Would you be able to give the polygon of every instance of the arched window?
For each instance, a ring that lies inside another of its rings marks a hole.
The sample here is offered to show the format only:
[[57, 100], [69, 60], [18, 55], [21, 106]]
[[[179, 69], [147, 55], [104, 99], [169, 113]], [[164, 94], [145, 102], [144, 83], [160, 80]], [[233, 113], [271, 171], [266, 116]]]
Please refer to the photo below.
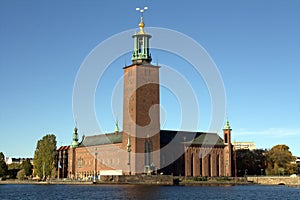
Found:
[[194, 162], [193, 158], [193, 154], [191, 154], [190, 161], [190, 172], [191, 174], [189, 175], [193, 176], [194, 175], [193, 172], [193, 163], [194, 165], [193, 160]]
[[221, 156], [217, 155], [216, 160], [216, 176], [219, 176], [219, 172], [220, 168], [219, 165], [220, 161], [220, 157]]
[[142, 51], [144, 44], [143, 38], [139, 38], [138, 41], [139, 53], [142, 53]]
[[145, 143], [144, 148], [145, 158], [144, 162], [145, 166], [150, 166], [152, 162], [152, 142], [150, 140], [146, 140]]
[[211, 156], [209, 153], [207, 156], [207, 162], [208, 172], [208, 176], [211, 176]]
[[203, 176], [202, 167], [202, 154], [200, 154], [199, 161], [200, 165], [199, 163], [200, 171], [200, 176]]

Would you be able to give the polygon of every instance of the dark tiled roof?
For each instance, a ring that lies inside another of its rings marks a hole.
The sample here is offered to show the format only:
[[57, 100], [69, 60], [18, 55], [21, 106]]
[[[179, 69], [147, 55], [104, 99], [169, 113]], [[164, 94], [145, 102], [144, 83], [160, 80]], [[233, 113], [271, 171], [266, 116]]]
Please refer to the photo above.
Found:
[[171, 130], [161, 130], [160, 140], [161, 146], [162, 147], [166, 145], [170, 142], [176, 142], [181, 143], [186, 142], [198, 145], [203, 145], [201, 144], [210, 145], [224, 145], [223, 139], [219, 137], [219, 135], [215, 133], [201, 132], [178, 131]]
[[[161, 148], [171, 142], [180, 143], [186, 142], [191, 143], [197, 145], [203, 145], [201, 144], [208, 145], [224, 145], [224, 141], [223, 140], [219, 135], [215, 133], [201, 132], [177, 131], [171, 130], [161, 130], [160, 133], [160, 140]], [[117, 133], [119, 134], [113, 133], [101, 134], [97, 135], [89, 136], [84, 137], [83, 141], [79, 144], [79, 147], [90, 146], [100, 145], [107, 144], [121, 143], [122, 141], [122, 132]]]
[[197, 144], [214, 145], [224, 145], [224, 141], [223, 140], [218, 134], [214, 133], [203, 133], [193, 140], [192, 144]]
[[100, 145], [107, 144], [121, 143], [122, 141], [122, 133], [119, 132], [118, 134], [114, 133], [101, 134], [97, 135], [89, 136], [84, 137], [83, 141], [79, 144], [79, 147], [90, 146]]

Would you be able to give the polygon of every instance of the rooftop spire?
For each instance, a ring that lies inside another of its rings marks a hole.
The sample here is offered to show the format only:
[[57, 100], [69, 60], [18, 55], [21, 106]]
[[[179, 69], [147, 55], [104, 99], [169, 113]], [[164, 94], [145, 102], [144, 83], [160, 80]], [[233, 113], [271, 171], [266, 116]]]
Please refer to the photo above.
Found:
[[143, 17], [141, 17], [140, 20], [139, 26], [140, 30], [138, 34], [145, 34], [144, 27], [145, 25], [143, 21]]
[[146, 5], [143, 9], [139, 8], [137, 8], [135, 9], [141, 13], [141, 14], [139, 26], [140, 30], [138, 34], [145, 34], [144, 29], [145, 23], [144, 25], [143, 18], [143, 14], [147, 9], [148, 11], [148, 7]]
[[230, 130], [231, 129], [228, 119], [226, 119], [226, 124], [225, 122], [224, 130]]
[[115, 133], [118, 133], [119, 132], [118, 119], [118, 117], [116, 120]]
[[78, 129], [75, 125], [73, 136], [71, 147], [77, 147], [79, 145], [78, 138], [78, 131], [77, 133]]

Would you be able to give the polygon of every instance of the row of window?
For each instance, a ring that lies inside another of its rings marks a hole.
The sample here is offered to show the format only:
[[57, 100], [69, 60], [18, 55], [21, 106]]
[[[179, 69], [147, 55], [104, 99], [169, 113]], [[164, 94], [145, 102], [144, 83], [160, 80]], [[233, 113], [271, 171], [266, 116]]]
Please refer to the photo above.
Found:
[[[119, 158], [117, 159], [98, 159], [97, 162], [97, 166], [105, 165], [112, 166], [116, 166], [114, 165], [119, 166], [120, 164], [120, 160]], [[81, 158], [79, 158], [77, 162], [77, 167], [80, 168], [87, 166], [91, 166], [94, 165], [94, 160], [84, 160]]]

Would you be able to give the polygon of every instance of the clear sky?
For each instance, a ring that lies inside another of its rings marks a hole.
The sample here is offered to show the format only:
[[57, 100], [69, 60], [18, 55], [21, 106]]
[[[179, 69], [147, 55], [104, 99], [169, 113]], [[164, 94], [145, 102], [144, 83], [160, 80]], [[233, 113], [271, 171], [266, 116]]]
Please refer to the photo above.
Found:
[[[232, 141], [254, 141], [258, 148], [270, 148], [277, 144], [288, 144], [293, 154], [300, 156], [300, 22], [300, 0], [244, 0], [208, 0], [175, 1], [171, 0], [112, 0], [108, 1], [84, 0], [41, 0], [0, 0], [0, 89], [1, 93], [0, 104], [0, 150], [8, 157], [33, 157], [37, 141], [46, 134], [53, 133], [57, 136], [58, 146], [71, 144], [74, 125], [72, 106], [73, 86], [79, 69], [84, 60], [98, 44], [115, 34], [138, 27], [139, 15], [134, 8], [147, 5], [149, 9], [144, 16], [146, 26], [172, 29], [187, 35], [204, 47], [216, 64], [223, 80], [227, 98], [227, 113], [233, 132]], [[95, 97], [96, 114], [103, 132], [113, 132], [115, 115], [122, 116], [121, 99], [117, 100], [117, 108], [111, 108], [111, 92], [122, 76], [124, 63], [130, 64], [130, 53], [119, 57], [107, 70], [104, 79], [99, 82]], [[203, 131], [207, 130], [211, 113], [209, 94], [201, 77], [193, 76], [193, 72], [189, 64], [173, 55], [153, 50], [153, 60], [161, 65], [165, 64], [183, 74], [189, 81], [196, 93], [201, 113], [199, 130]], [[172, 93], [162, 87], [161, 94], [161, 103], [166, 116], [161, 124], [163, 129], [179, 129], [178, 102]], [[80, 136], [85, 133], [78, 124]], [[119, 116], [120, 126], [123, 120]]]

